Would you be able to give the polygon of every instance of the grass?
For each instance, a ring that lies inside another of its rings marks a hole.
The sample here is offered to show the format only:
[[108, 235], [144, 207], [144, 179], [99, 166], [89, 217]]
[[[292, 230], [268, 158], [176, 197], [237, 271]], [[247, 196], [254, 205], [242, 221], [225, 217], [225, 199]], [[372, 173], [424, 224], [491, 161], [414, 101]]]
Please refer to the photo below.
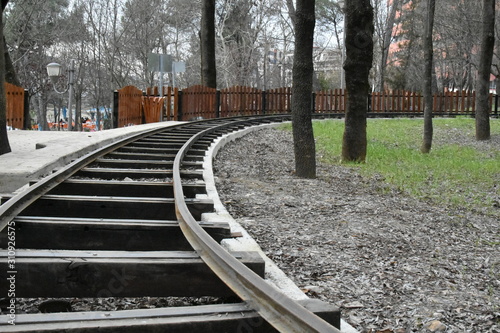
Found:
[[[345, 164], [349, 167], [356, 168], [363, 176], [381, 178], [387, 183], [413, 196], [438, 203], [469, 208], [493, 210], [494, 201], [498, 199], [500, 176], [500, 149], [492, 143], [481, 144], [482, 149], [478, 149], [474, 137], [474, 119], [464, 117], [462, 118], [434, 118], [434, 140], [431, 154], [420, 154], [420, 146], [422, 139], [423, 119], [368, 119], [367, 133], [368, 137], [367, 162], [362, 164]], [[340, 120], [314, 121], [314, 130], [319, 158], [324, 162], [338, 164], [340, 160], [342, 137], [345, 124]], [[500, 119], [491, 119], [491, 136], [500, 136]], [[455, 140], [459, 135], [461, 140]]]

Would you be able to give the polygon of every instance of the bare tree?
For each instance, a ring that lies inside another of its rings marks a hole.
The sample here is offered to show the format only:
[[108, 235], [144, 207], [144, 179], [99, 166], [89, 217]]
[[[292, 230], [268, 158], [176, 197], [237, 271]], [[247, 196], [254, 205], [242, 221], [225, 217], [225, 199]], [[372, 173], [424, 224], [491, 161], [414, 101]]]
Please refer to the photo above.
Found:
[[441, 0], [436, 2], [435, 22], [434, 29], [436, 38], [434, 48], [434, 61], [438, 76], [438, 85], [441, 90], [471, 90], [475, 87], [473, 78], [477, 64], [477, 53], [478, 45], [477, 43], [480, 39], [481, 1], [467, 1]]
[[490, 131], [490, 126], [489, 113], [490, 113], [488, 97], [489, 97], [489, 84], [491, 69], [494, 48], [495, 38], [495, 0], [483, 0], [483, 16], [482, 33], [480, 59], [478, 70], [476, 105], [476, 140], [489, 140], [491, 136]]
[[424, 37], [424, 78], [423, 82], [424, 110], [424, 127], [423, 140], [421, 148], [421, 153], [429, 153], [432, 147], [433, 133], [433, 123], [432, 118], [433, 116], [432, 111], [433, 106], [432, 85], [433, 61], [433, 30], [435, 6], [435, 0], [427, 0], [427, 16]]
[[202, 0], [202, 14], [200, 34], [201, 58], [202, 84], [209, 87], [216, 88], [217, 86], [216, 62], [215, 41], [215, 0]]
[[[394, 26], [397, 12], [401, 10], [401, 6], [402, 0], [393, 0], [386, 4], [379, 0], [374, 1], [375, 11], [377, 18], [375, 28], [378, 44], [378, 48], [380, 52], [380, 58], [378, 67], [376, 85], [375, 89], [378, 91], [384, 91], [385, 81], [386, 68], [388, 64], [389, 49], [394, 40]], [[388, 12], [382, 7], [389, 7]]]
[[370, 3], [370, 0], [352, 0], [345, 3], [346, 25], [346, 59], [344, 65], [346, 77], [347, 102], [345, 120], [345, 128], [343, 136], [342, 153], [342, 161], [347, 161], [364, 162], [366, 158], [367, 144], [366, 128], [367, 122], [369, 83], [369, 73], [372, 66], [373, 54], [373, 34], [374, 30], [373, 19], [373, 8]]
[[[331, 36], [333, 28], [333, 33], [336, 43], [336, 47], [341, 60], [340, 64], [342, 65], [344, 58], [344, 42], [342, 37], [343, 29], [343, 25], [341, 25], [344, 17], [343, 12], [343, 3], [336, 0], [320, 0], [316, 2], [318, 31], [322, 28]], [[329, 84], [328, 87], [322, 87], [322, 89], [335, 88], [344, 88], [344, 82], [343, 71], [337, 74], [338, 78], [334, 78], [338, 84]], [[336, 73], [331, 73], [329, 82]]]
[[49, 1], [14, 1], [6, 13], [6, 23], [4, 27], [4, 34], [10, 49], [13, 62], [19, 78], [24, 88], [28, 90], [29, 101], [32, 109], [36, 111], [38, 125], [41, 130], [48, 130], [47, 115], [47, 104], [53, 91], [46, 73], [46, 64], [55, 60], [52, 55], [57, 47], [61, 37], [66, 33], [70, 24], [66, 19], [67, 0], [51, 0]]
[[313, 69], [313, 39], [315, 23], [315, 0], [296, 0], [297, 7], [295, 13], [295, 45], [293, 69], [292, 108], [292, 120], [294, 144], [296, 176], [304, 178], [316, 178], [316, 166], [315, 145], [311, 117]]
[[[6, 94], [4, 86], [5, 74], [5, 56], [0, 56], [0, 155], [11, 152], [11, 148], [8, 139], [7, 131], [6, 112]], [[2, 20], [3, 16], [3, 12], [9, 0], [2, 0], [1, 6], [0, 19], [0, 36], [3, 40], [4, 33], [3, 32], [3, 24]], [[1, 42], [0, 45], [0, 55], [4, 55], [4, 51], [5, 43]]]

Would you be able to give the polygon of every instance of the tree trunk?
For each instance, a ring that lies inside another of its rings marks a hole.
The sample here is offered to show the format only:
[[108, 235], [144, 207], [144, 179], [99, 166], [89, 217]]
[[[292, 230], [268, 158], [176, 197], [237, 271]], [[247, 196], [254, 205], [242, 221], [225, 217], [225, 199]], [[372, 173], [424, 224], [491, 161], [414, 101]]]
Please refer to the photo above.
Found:
[[293, 0], [286, 0], [286, 4], [288, 9], [288, 13], [291, 21], [292, 21], [292, 25], [295, 26], [296, 24], [296, 9], [295, 11]]
[[295, 44], [293, 68], [292, 109], [292, 117], [296, 176], [304, 178], [316, 178], [316, 166], [315, 145], [311, 117], [313, 73], [313, 39], [315, 23], [315, 0], [297, 0], [296, 4], [295, 21]]
[[5, 81], [12, 84], [19, 86], [21, 86], [21, 84], [18, 78], [8, 50], [5, 38], [4, 36], [3, 40], [5, 63]]
[[347, 96], [345, 122], [345, 128], [343, 136], [342, 153], [342, 161], [346, 161], [364, 162], [366, 158], [367, 143], [366, 128], [366, 123], [368, 105], [369, 81], [369, 72], [372, 66], [373, 54], [373, 34], [374, 30], [373, 21], [373, 9], [369, 0], [353, 0], [345, 2], [345, 7], [346, 21], [345, 25], [346, 39], [346, 59], [343, 67], [345, 71]]
[[433, 123], [432, 119], [433, 115], [432, 112], [433, 102], [432, 98], [433, 54], [433, 30], [435, 6], [435, 0], [427, 0], [427, 18], [425, 24], [424, 40], [423, 44], [424, 58], [424, 73], [423, 84], [424, 106], [424, 127], [423, 140], [421, 148], [421, 153], [429, 153], [432, 147], [433, 133]]
[[202, 85], [213, 88], [217, 88], [216, 69], [215, 33], [215, 0], [203, 0], [202, 5], [202, 14], [200, 34], [201, 62], [201, 72]]
[[495, 39], [495, 0], [483, 0], [483, 14], [482, 35], [480, 56], [480, 60], [478, 68], [478, 77], [476, 99], [476, 114], [475, 118], [476, 122], [476, 140], [490, 140], [490, 123], [489, 114], [491, 110], [489, 110], [489, 83]]
[[37, 114], [37, 121], [39, 128], [39, 130], [44, 131], [50, 130], [49, 129], [49, 128], [47, 120], [47, 107], [46, 102], [45, 102], [41, 93], [38, 93], [35, 97], [34, 101]]
[[[6, 106], [6, 94], [4, 85], [5, 77], [5, 57], [1, 56], [0, 59], [0, 155], [11, 152], [11, 148], [8, 139], [7, 130], [6, 125], [7, 127], [6, 115], [7, 117]], [[8, 1], [2, 0], [1, 6], [0, 17], [0, 37], [3, 38], [3, 24], [2, 20], [3, 16], [3, 11]], [[4, 43], [0, 43], [0, 54], [4, 54]]]

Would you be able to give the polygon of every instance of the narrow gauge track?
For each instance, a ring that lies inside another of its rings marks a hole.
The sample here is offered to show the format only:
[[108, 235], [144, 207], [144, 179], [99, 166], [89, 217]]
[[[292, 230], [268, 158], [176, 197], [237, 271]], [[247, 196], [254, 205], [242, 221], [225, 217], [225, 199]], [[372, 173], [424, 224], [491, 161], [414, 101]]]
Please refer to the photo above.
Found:
[[[205, 196], [202, 162], [208, 148], [217, 137], [248, 126], [285, 120], [290, 116], [232, 118], [193, 122], [142, 133], [102, 148], [77, 160], [35, 183], [16, 195], [2, 198], [0, 209], [0, 258], [0, 298], [14, 291], [17, 298], [60, 298], [203, 296], [232, 297], [236, 294], [242, 301], [235, 303], [133, 310], [26, 314], [16, 314], [7, 308], [0, 323], [0, 331], [5, 332], [272, 332], [341, 332], [329, 323], [339, 324], [338, 312], [317, 302], [298, 304], [264, 281], [264, 261], [253, 252], [229, 253], [218, 244], [221, 240], [232, 236], [227, 223], [204, 222], [201, 214], [213, 211], [213, 202]], [[15, 235], [15, 243], [9, 243], [9, 232]], [[8, 305], [16, 303], [13, 298], [6, 301]]]

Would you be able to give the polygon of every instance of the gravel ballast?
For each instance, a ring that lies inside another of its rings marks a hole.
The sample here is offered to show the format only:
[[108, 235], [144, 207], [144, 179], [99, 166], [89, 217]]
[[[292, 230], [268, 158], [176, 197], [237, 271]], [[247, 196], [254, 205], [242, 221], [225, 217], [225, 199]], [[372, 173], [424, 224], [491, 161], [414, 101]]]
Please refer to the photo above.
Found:
[[219, 153], [214, 164], [217, 188], [222, 201], [231, 215], [252, 235], [270, 258], [308, 295], [341, 306], [343, 319], [362, 332], [500, 332], [500, 253], [499, 214], [484, 215], [461, 209], [438, 206], [410, 197], [396, 190], [387, 191], [388, 185], [377, 179], [363, 177], [348, 167], [318, 163], [317, 179], [311, 180], [300, 179], [294, 176], [293, 147], [291, 133], [275, 129], [266, 129], [252, 133], [225, 146]]

